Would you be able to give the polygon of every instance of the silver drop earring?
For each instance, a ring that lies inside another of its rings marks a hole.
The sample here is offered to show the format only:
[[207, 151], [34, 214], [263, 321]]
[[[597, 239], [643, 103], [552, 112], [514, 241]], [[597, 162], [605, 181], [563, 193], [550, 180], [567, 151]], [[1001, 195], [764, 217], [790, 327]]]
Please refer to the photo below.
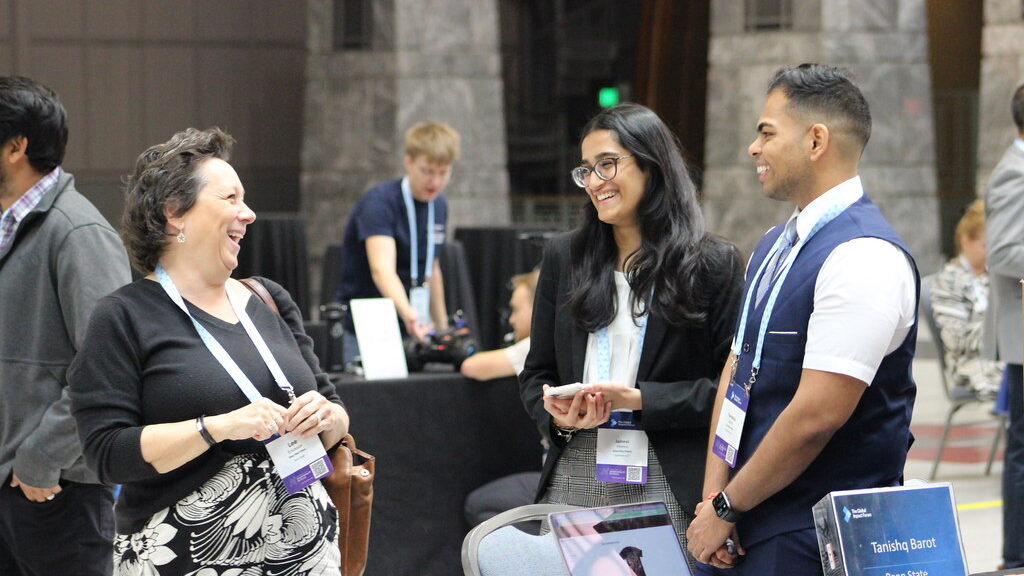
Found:
[[176, 236], [177, 242], [182, 244], [186, 242], [186, 238], [182, 229]]

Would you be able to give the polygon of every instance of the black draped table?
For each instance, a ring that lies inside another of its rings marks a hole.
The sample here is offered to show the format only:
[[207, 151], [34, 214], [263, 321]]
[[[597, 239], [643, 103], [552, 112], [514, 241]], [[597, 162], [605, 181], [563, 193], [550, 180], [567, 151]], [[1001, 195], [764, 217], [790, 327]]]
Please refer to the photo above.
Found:
[[463, 514], [464, 499], [473, 489], [507, 474], [541, 469], [541, 450], [538, 433], [521, 403], [516, 382], [512, 378], [483, 382], [471, 381], [454, 372], [413, 374], [408, 379], [365, 381], [342, 375], [335, 379], [336, 388], [351, 414], [353, 435], [359, 448], [373, 454], [377, 459], [367, 576], [454, 576], [462, 574], [460, 553], [462, 540], [469, 529]]

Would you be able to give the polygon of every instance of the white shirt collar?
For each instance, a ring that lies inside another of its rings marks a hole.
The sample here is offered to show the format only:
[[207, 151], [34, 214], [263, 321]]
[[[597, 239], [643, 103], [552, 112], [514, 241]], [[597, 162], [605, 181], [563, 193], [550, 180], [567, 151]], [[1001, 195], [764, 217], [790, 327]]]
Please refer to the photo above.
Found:
[[806, 238], [820, 218], [831, 208], [838, 205], [844, 209], [856, 202], [864, 195], [861, 177], [858, 175], [835, 186], [808, 204], [803, 210], [795, 209], [790, 219], [797, 218], [796, 228], [799, 238]]

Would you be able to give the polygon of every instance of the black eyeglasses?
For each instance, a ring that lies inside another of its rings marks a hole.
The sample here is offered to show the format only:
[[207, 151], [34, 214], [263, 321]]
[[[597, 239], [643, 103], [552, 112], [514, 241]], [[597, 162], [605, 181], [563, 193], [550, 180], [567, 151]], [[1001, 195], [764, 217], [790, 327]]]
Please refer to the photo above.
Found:
[[598, 161], [593, 168], [584, 166], [578, 166], [571, 171], [571, 175], [574, 182], [581, 188], [586, 188], [588, 177], [593, 174], [603, 181], [608, 181], [614, 178], [617, 172], [617, 164], [619, 160], [632, 157], [630, 155], [624, 155], [616, 157], [610, 157], [604, 158]]

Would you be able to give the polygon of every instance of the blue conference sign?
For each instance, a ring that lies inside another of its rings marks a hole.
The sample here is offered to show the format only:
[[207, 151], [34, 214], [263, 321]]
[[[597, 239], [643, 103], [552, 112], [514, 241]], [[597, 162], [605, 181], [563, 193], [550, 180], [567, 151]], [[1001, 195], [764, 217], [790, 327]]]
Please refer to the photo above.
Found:
[[950, 486], [946, 484], [921, 488], [840, 493], [833, 494], [836, 517], [842, 544], [847, 573], [868, 576], [965, 576], [967, 572]]

